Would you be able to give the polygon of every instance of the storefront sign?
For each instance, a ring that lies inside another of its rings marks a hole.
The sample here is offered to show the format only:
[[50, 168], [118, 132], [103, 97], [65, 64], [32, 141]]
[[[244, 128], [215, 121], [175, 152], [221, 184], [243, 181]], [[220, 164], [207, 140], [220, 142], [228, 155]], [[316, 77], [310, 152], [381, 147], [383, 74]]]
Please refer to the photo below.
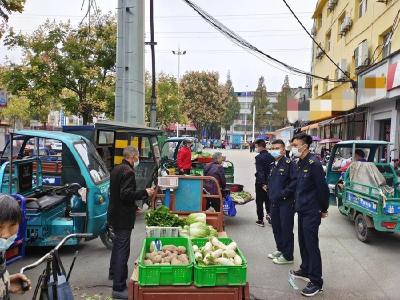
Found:
[[394, 60], [389, 64], [388, 71], [387, 90], [389, 91], [396, 88], [400, 87], [400, 58], [398, 58], [397, 61]]

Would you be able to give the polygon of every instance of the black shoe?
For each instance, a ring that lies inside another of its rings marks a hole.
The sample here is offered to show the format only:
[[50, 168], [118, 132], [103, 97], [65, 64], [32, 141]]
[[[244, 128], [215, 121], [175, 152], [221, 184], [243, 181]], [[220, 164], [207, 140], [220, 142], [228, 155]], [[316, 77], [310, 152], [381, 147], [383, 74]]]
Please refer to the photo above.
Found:
[[263, 221], [262, 220], [258, 220], [257, 222], [256, 220], [256, 224], [261, 227], [264, 227], [265, 225]]
[[301, 291], [301, 293], [303, 296], [310, 297], [314, 296], [323, 291], [322, 287], [316, 285], [311, 282], [309, 282], [305, 288]]
[[271, 216], [268, 214], [267, 213], [266, 220], [268, 223], [269, 224], [271, 225]]
[[300, 269], [296, 271], [294, 270], [290, 270], [290, 274], [295, 278], [301, 279], [308, 282], [309, 280], [308, 276]]
[[112, 294], [112, 298], [115, 299], [128, 299], [128, 289], [126, 289], [122, 291], [114, 291], [113, 289]]

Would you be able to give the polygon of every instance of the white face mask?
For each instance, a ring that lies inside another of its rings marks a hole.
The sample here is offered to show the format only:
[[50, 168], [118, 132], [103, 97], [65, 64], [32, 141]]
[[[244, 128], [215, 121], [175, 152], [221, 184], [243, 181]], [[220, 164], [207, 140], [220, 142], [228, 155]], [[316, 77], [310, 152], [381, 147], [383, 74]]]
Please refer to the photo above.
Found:
[[281, 152], [280, 150], [279, 150], [270, 150], [269, 152], [275, 159], [280, 157], [281, 155], [282, 157]]
[[134, 168], [137, 168], [139, 166], [140, 162], [139, 157], [138, 160], [134, 162], [134, 166], [133, 164]]
[[7, 239], [1, 238], [0, 239], [0, 252], [5, 252], [14, 242], [17, 237], [17, 235], [15, 234]]
[[298, 158], [301, 157], [302, 153], [303, 152], [299, 150], [305, 145], [298, 147], [293, 147], [291, 151], [292, 151], [293, 156]]

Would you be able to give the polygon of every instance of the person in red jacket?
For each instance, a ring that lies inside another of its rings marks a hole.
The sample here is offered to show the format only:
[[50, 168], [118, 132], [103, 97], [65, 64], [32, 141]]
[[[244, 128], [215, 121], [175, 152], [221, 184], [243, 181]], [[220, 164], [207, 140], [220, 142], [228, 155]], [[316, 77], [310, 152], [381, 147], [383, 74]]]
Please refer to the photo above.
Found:
[[188, 139], [187, 139], [183, 141], [183, 147], [180, 148], [177, 155], [177, 163], [180, 175], [185, 175], [183, 174], [189, 175], [192, 167], [191, 152], [192, 141]]

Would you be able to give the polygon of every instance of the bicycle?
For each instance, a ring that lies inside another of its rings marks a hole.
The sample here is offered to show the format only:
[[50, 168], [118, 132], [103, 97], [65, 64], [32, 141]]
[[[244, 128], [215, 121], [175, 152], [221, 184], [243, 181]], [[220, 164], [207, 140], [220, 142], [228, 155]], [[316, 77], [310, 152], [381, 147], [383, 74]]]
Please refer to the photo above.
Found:
[[[72, 291], [69, 283], [69, 279], [79, 251], [76, 252], [67, 275], [66, 273], [59, 256], [58, 251], [69, 239], [74, 238], [80, 239], [81, 238], [90, 238], [94, 236], [91, 234], [82, 234], [78, 233], [76, 234], [71, 234], [63, 238], [58, 245], [45, 255], [33, 263], [21, 268], [20, 273], [23, 274], [27, 271], [33, 269], [46, 262], [46, 267], [42, 274], [40, 275], [33, 294], [32, 300], [36, 300], [39, 293], [39, 300], [69, 300], [73, 299]], [[24, 280], [21, 284], [23, 291], [28, 291], [30, 287]]]

